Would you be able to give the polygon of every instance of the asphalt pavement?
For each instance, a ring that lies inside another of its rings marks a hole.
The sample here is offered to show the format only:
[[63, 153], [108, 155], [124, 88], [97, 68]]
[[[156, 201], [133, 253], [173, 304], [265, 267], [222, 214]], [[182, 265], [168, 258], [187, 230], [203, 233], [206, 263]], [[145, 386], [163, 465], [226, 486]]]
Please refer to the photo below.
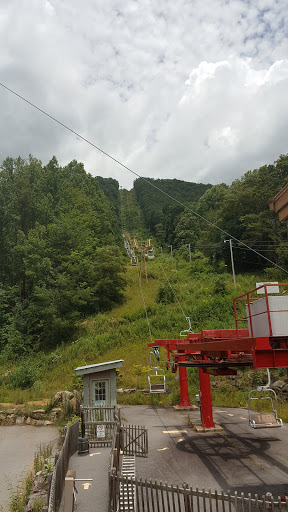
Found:
[[29, 470], [33, 467], [34, 455], [39, 445], [48, 444], [50, 441], [56, 445], [59, 435], [58, 429], [54, 427], [15, 426], [0, 426], [0, 511], [7, 512], [9, 509], [9, 505], [11, 494], [19, 486], [26, 476]]
[[150, 406], [126, 406], [121, 408], [122, 417], [129, 423], [142, 425], [148, 428], [149, 453], [148, 458], [136, 458], [136, 476], [144, 478], [178, 484], [185, 482], [194, 487], [205, 488], [214, 490], [235, 491], [262, 495], [270, 491], [275, 497], [279, 495], [288, 494], [288, 466], [287, 462], [288, 440], [288, 427], [286, 423], [280, 428], [270, 428], [254, 429], [249, 426], [247, 410], [239, 408], [213, 408], [215, 422], [223, 427], [223, 432], [207, 432], [197, 433], [189, 425], [189, 419], [195, 422], [199, 419], [199, 411], [176, 411], [172, 408], [162, 408]]
[[[76, 470], [76, 479], [81, 479], [81, 481], [76, 481], [75, 484], [77, 491], [76, 496], [75, 511], [80, 512], [104, 512], [108, 510], [109, 487], [108, 484], [108, 471], [110, 459], [111, 447], [106, 447], [102, 448], [90, 448], [89, 454], [83, 455], [79, 455], [76, 453], [70, 458], [69, 465], [69, 470]], [[64, 508], [64, 499], [62, 501], [59, 512], [63, 512]]]

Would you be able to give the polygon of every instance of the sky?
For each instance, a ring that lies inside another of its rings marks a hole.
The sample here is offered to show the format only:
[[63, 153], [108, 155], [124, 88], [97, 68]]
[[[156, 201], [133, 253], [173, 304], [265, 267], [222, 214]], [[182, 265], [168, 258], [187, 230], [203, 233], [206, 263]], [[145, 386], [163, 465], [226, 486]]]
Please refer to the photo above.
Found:
[[[229, 184], [249, 170], [275, 161], [280, 154], [288, 153], [288, 17], [287, 0], [87, 0], [10, 0], [0, 2], [0, 82], [35, 104], [142, 176], [157, 178], [175, 178], [193, 182]], [[75, 159], [84, 163], [87, 173], [117, 179], [122, 187], [130, 189], [136, 176], [109, 159], [95, 149], [0, 86], [0, 163], [8, 156], [27, 158], [30, 153], [45, 164], [55, 155], [62, 166]]]

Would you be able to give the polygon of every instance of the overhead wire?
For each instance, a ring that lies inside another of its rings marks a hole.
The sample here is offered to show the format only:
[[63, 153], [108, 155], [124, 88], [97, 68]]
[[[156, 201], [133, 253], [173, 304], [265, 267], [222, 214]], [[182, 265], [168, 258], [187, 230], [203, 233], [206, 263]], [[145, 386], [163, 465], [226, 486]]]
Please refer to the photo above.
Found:
[[141, 280], [141, 274], [138, 270], [138, 268], [137, 267], [138, 278], [141, 292], [142, 298], [143, 303], [146, 317], [148, 327], [151, 343], [153, 343], [153, 340], [151, 328], [148, 315], [146, 304], [143, 292]]
[[169, 278], [168, 278], [166, 273], [164, 269], [164, 267], [160, 261], [159, 262], [160, 266], [164, 274], [165, 278], [171, 289], [175, 298], [182, 313], [186, 321], [187, 321], [187, 317], [188, 318], [184, 311], [184, 310], [179, 300], [175, 291], [170, 282]]
[[25, 98], [21, 95], [4, 84], [0, 81], [0, 85], [5, 89], [25, 102], [69, 131], [110, 159], [139, 178], [158, 191], [187, 210], [192, 212], [195, 215], [225, 235], [243, 245], [279, 269], [288, 274], [288, 271], [265, 256], [256, 250], [248, 246], [248, 245], [214, 223], [201, 215], [190, 207], [186, 205], [163, 190], [152, 182], [142, 176], [105, 151], [71, 128], [30, 101]]

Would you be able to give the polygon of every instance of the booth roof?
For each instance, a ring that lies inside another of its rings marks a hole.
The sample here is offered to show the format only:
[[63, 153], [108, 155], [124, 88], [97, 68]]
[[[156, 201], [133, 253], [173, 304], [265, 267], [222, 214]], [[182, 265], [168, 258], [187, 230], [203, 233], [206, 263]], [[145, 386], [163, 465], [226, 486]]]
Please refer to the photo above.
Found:
[[101, 372], [106, 370], [115, 369], [122, 366], [123, 360], [115, 360], [117, 361], [112, 361], [101, 363], [90, 365], [79, 367], [75, 369], [75, 372], [76, 376], [79, 376], [92, 373]]

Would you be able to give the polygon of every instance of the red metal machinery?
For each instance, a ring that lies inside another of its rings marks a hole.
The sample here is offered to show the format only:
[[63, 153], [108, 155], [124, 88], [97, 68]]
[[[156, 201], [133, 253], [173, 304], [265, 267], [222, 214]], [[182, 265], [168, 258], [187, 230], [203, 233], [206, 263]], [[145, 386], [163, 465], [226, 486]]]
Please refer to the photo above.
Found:
[[[236, 375], [239, 368], [248, 367], [252, 369], [267, 368], [288, 368], [288, 295], [273, 296], [268, 294], [269, 287], [274, 285], [266, 283], [234, 299], [234, 310], [236, 329], [204, 330], [199, 333], [187, 333], [186, 339], [164, 339], [149, 343], [147, 347], [164, 347], [168, 352], [168, 364], [174, 374], [179, 367], [180, 395], [180, 407], [190, 406], [186, 367], [198, 367], [199, 374], [202, 428], [207, 429], [215, 428], [213, 417], [210, 382], [210, 375]], [[239, 323], [248, 322], [248, 328], [240, 328]], [[264, 297], [254, 297], [255, 293], [263, 292]], [[282, 291], [288, 284], [281, 284]]]

